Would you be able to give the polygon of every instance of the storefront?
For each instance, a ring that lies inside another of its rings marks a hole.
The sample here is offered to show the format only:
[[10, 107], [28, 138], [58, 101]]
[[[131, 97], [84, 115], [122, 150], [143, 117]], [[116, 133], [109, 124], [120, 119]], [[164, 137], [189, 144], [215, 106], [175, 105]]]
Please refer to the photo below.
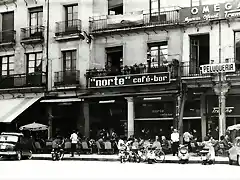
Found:
[[[236, 124], [240, 123], [240, 103], [239, 105], [240, 100], [240, 96], [232, 95], [228, 95], [226, 98], [226, 127]], [[218, 105], [218, 97], [216, 96], [211, 96], [207, 97], [207, 112], [208, 110], [207, 117], [207, 126], [208, 130], [212, 130], [216, 128], [218, 125], [219, 110]]]

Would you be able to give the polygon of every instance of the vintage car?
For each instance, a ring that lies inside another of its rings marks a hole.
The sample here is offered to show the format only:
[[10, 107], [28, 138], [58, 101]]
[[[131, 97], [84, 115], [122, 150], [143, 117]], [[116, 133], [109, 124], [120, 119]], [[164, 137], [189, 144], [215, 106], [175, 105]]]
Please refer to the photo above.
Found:
[[20, 160], [24, 158], [27, 159], [31, 159], [32, 157], [32, 153], [31, 148], [32, 150], [32, 144], [30, 140], [30, 139], [25, 138], [23, 134], [21, 133], [3, 132], [0, 136], [0, 157], [3, 157], [14, 158], [18, 160]]
[[231, 165], [235, 162], [237, 162], [238, 165], [240, 165], [240, 137], [236, 137], [232, 147], [229, 149], [229, 164]]

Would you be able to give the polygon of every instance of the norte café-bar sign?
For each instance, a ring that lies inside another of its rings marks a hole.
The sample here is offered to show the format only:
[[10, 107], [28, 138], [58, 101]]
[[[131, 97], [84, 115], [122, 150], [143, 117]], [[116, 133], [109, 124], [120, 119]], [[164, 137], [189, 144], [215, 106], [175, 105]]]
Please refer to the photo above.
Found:
[[97, 88], [116, 87], [129, 86], [146, 85], [161, 84], [165, 84], [170, 83], [170, 73], [168, 72], [160, 72], [158, 73], [138, 74], [126, 75], [112, 76], [98, 77], [94, 77], [89, 79], [89, 88]]
[[200, 66], [200, 70], [202, 74], [217, 73], [233, 72], [235, 72], [235, 63], [221, 63], [217, 64], [210, 64], [202, 65]]
[[180, 20], [183, 22], [189, 23], [190, 22], [203, 21], [207, 21], [217, 19], [222, 19], [235, 18], [240, 17], [240, 0], [234, 0], [230, 2], [216, 4], [204, 5], [197, 6], [191, 7], [182, 8], [180, 11]]

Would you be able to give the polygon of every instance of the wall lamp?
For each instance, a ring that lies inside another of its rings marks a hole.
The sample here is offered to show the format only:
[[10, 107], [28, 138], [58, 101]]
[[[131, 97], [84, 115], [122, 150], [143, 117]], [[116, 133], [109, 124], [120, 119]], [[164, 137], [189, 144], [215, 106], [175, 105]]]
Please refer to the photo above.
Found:
[[89, 44], [90, 44], [93, 38], [93, 36], [88, 34], [86, 31], [84, 31], [80, 34], [85, 38], [86, 38], [86, 42]]

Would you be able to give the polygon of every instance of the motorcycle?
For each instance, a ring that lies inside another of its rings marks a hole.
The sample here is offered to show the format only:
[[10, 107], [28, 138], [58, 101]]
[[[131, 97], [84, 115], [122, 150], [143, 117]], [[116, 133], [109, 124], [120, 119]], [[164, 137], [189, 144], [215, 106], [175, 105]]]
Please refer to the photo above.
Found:
[[209, 164], [211, 164], [209, 165], [214, 164], [215, 158], [215, 151], [213, 146], [208, 146], [210, 147], [204, 147], [202, 151], [200, 151], [201, 155], [202, 164], [205, 165]]
[[138, 149], [137, 151], [133, 150], [131, 152], [130, 150], [129, 159], [130, 162], [135, 162], [140, 163], [141, 161], [141, 156], [139, 154]]
[[126, 151], [127, 150], [120, 150], [119, 153], [119, 158], [121, 163], [123, 163], [129, 160], [129, 156]]
[[157, 162], [156, 159], [156, 157], [155, 148], [151, 147], [148, 147], [146, 157], [146, 161], [147, 159], [148, 164], [153, 164], [151, 163]]
[[186, 145], [180, 145], [179, 150], [178, 148], [178, 153], [179, 163], [184, 164], [189, 162], [189, 159], [190, 155], [189, 157], [188, 146]]
[[62, 146], [58, 145], [58, 148], [53, 148], [51, 153], [52, 155], [52, 160], [55, 161], [62, 160], [64, 156], [64, 150], [60, 147]]

